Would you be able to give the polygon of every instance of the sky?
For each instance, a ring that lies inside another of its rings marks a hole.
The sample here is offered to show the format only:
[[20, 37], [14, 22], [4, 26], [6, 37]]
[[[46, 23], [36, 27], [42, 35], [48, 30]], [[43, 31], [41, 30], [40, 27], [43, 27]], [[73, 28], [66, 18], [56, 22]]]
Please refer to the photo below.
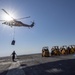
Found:
[[[42, 51], [42, 47], [47, 46], [49, 47], [49, 51], [51, 51], [51, 48], [54, 46], [60, 46], [58, 47], [65, 45], [69, 46], [70, 45], [75, 45], [75, 0], [0, 0], [0, 19], [1, 20], [5, 19], [5, 14], [1, 9], [5, 9], [8, 13], [14, 15], [13, 17], [16, 19], [23, 17], [30, 16], [31, 16], [31, 17], [27, 19], [23, 19], [19, 20], [26, 24], [31, 24], [33, 20], [35, 22], [35, 26], [34, 27], [29, 29], [30, 28], [24, 27], [12, 27], [5, 25], [2, 24], [2, 21], [0, 21], [0, 58], [2, 56], [10, 56], [13, 50], [15, 50], [17, 54], [17, 55], [28, 54], [41, 53]], [[16, 42], [14, 46], [12, 45], [11, 44], [12, 39], [13, 41], [13, 36]], [[15, 29], [15, 33], [14, 35], [14, 31]]]

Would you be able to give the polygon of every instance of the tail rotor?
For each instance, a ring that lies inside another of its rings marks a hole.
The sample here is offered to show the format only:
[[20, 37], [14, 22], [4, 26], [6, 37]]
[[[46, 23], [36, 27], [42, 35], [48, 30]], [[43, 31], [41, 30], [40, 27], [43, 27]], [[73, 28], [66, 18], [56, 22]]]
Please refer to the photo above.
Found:
[[31, 25], [31, 29], [33, 27], [35, 23], [34, 24], [34, 20]]

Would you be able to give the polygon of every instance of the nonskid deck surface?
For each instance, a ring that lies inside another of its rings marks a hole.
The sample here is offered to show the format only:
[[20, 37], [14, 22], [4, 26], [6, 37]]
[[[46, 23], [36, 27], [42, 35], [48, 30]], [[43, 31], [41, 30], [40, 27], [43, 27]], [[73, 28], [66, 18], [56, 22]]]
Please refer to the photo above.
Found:
[[7, 61], [3, 61], [7, 59], [1, 59], [0, 62], [0, 75], [75, 75], [75, 55], [71, 55], [61, 56], [45, 57], [43, 57], [39, 54], [37, 54], [33, 55], [21, 56], [17, 57], [17, 60], [16, 58], [15, 62], [10, 61], [12, 60]]
[[18, 60], [17, 62], [13, 62], [9, 68], [7, 69], [9, 70], [6, 75], [25, 75], [25, 73], [24, 72], [20, 66], [20, 64]]

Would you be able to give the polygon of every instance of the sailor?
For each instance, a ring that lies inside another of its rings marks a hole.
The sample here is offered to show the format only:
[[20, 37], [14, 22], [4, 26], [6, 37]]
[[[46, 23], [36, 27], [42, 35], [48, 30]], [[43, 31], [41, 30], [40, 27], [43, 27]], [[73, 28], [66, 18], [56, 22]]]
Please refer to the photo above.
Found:
[[12, 60], [14, 63], [15, 60], [15, 56], [17, 55], [14, 50], [11, 55], [12, 55]]

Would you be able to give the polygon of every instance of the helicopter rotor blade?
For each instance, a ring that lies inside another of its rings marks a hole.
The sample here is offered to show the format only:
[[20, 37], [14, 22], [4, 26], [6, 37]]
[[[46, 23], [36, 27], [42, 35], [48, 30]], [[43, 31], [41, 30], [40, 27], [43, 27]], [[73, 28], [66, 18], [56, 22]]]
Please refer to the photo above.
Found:
[[15, 19], [4, 9], [2, 9], [5, 13], [11, 17], [14, 21], [17, 20], [23, 19], [30, 18], [30, 16], [21, 18]]
[[1, 9], [14, 20], [16, 20], [11, 16], [10, 15], [5, 9]]
[[16, 20], [25, 19], [30, 18], [30, 16], [26, 17], [16, 19]]

